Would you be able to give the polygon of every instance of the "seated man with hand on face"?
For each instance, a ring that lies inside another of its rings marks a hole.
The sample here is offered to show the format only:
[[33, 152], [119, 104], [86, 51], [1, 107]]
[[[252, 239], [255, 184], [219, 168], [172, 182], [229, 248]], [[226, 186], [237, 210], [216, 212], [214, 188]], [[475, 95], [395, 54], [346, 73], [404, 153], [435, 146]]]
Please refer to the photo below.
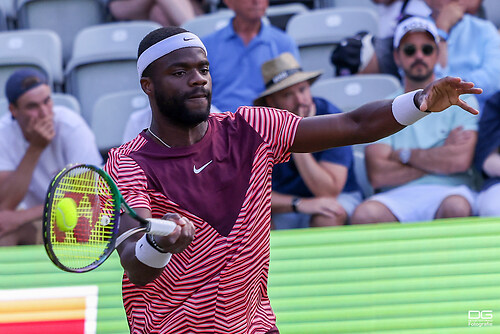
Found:
[[[289, 162], [278, 164], [273, 169], [272, 216], [275, 229], [344, 225], [347, 221], [349, 216], [362, 199], [361, 192], [354, 175], [352, 150], [350, 146], [343, 146], [312, 153], [292, 153], [292, 157]], [[287, 110], [302, 117], [340, 113], [339, 109], [323, 98], [311, 97], [310, 85], [320, 76], [322, 72], [303, 72], [294, 56], [289, 53], [284, 53], [278, 57], [266, 62], [262, 66], [262, 73], [267, 89], [254, 101], [255, 105]]]
[[9, 105], [10, 112], [0, 118], [0, 246], [41, 243], [41, 220], [43, 212], [43, 205], [49, 184], [54, 176], [69, 163], [85, 163], [102, 165], [102, 158], [96, 146], [94, 135], [83, 119], [75, 112], [62, 106], [53, 106], [50, 89], [46, 76], [38, 70], [26, 68], [15, 71], [7, 81], [5, 90]]

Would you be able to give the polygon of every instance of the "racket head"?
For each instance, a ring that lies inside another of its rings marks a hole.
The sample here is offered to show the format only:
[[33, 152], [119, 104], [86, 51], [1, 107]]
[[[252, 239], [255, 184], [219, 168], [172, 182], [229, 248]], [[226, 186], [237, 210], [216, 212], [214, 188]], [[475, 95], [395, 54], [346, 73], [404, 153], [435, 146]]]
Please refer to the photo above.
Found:
[[[98, 167], [86, 164], [77, 164], [67, 166], [55, 176], [49, 186], [46, 197], [43, 216], [43, 238], [46, 251], [50, 259], [56, 266], [65, 271], [81, 273], [95, 269], [105, 261], [114, 250], [119, 227], [120, 207], [122, 200], [121, 194], [111, 178], [107, 173]], [[71, 230], [65, 232], [60, 229], [55, 221], [59, 202], [63, 199], [68, 197], [74, 200], [76, 204], [77, 218], [76, 226]]]

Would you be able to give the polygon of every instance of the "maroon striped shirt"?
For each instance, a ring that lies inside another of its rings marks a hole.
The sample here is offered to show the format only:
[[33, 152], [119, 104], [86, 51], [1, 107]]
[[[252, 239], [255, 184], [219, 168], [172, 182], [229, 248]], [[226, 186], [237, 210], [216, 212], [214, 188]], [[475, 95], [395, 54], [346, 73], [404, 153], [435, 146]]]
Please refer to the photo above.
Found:
[[151, 209], [153, 217], [160, 218], [167, 212], [176, 212], [193, 220], [197, 234], [190, 246], [181, 254], [174, 254], [160, 277], [143, 287], [134, 286], [124, 274], [123, 282], [123, 299], [131, 333], [265, 333], [275, 326], [275, 318], [267, 293], [271, 204], [271, 172], [274, 164], [286, 161], [300, 119], [289, 112], [265, 108], [241, 107], [237, 113], [210, 114], [208, 131], [200, 142], [188, 147], [167, 148], [159, 144], [143, 132], [131, 142], [111, 151], [105, 168], [114, 179], [127, 202], [133, 208]]

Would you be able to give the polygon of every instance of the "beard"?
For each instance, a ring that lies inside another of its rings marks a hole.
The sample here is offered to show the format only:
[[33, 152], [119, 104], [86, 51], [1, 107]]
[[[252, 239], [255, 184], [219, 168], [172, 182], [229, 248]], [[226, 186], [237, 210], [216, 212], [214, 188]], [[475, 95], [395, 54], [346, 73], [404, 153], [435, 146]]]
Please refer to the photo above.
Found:
[[[404, 72], [406, 77], [410, 80], [416, 82], [425, 82], [430, 78], [431, 78], [434, 73], [434, 69], [432, 67], [430, 70], [426, 63], [420, 61], [416, 61], [411, 65], [409, 69], [405, 69]], [[425, 66], [426, 70], [425, 72], [418, 73], [414, 74], [412, 73], [412, 69], [419, 64]]]
[[175, 124], [186, 127], [193, 127], [207, 120], [210, 113], [211, 99], [211, 91], [202, 88], [198, 91], [206, 94], [207, 102], [208, 102], [206, 108], [199, 107], [198, 109], [188, 108], [185, 102], [189, 97], [193, 95], [193, 91], [188, 94], [167, 97], [155, 88], [155, 101], [161, 114]]

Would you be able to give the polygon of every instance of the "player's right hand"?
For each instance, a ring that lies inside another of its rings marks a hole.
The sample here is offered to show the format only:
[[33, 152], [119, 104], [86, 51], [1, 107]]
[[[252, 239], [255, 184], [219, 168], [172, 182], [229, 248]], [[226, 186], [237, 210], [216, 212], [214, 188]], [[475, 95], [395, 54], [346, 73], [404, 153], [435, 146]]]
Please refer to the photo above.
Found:
[[191, 221], [185, 217], [183, 217], [176, 213], [167, 213], [161, 219], [169, 220], [175, 222], [178, 226], [167, 236], [160, 237], [155, 235], [155, 240], [160, 247], [166, 251], [173, 254], [180, 253], [186, 249], [190, 244], [194, 238], [195, 234], [195, 227], [192, 221]]

